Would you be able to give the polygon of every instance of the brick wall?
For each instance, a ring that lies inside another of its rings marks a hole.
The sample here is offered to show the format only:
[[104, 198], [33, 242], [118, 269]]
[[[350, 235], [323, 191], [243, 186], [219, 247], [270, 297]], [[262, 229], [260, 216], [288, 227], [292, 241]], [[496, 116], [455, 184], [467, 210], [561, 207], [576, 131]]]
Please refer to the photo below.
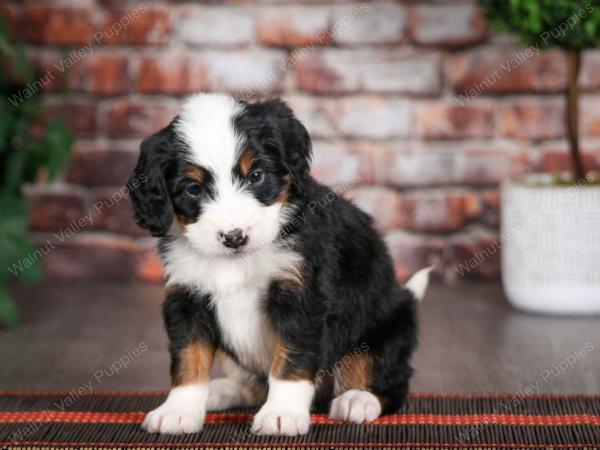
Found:
[[[13, 32], [25, 40], [32, 60], [40, 64], [45, 75], [38, 86], [51, 110], [67, 119], [78, 137], [72, 165], [59, 183], [28, 188], [32, 203], [32, 236], [48, 251], [43, 260], [49, 278], [160, 279], [160, 268], [154, 256], [152, 239], [132, 223], [129, 202], [120, 190], [136, 159], [140, 139], [169, 123], [184, 95], [198, 91], [227, 91], [244, 97], [281, 95], [288, 100], [313, 136], [315, 156], [313, 175], [328, 184], [344, 188], [344, 194], [373, 215], [387, 239], [401, 278], [429, 263], [439, 263], [439, 273], [449, 279], [457, 276], [455, 265], [494, 245], [498, 232], [499, 181], [507, 177], [534, 170], [556, 171], [567, 167], [562, 89], [566, 78], [564, 55], [557, 50], [535, 56], [506, 36], [492, 35], [471, 1], [376, 1], [372, 2], [256, 0], [216, 2], [154, 1], [143, 3], [102, 0], [34, 2], [3, 2], [0, 8], [8, 16]], [[582, 130], [589, 166], [600, 166], [600, 52], [586, 53], [581, 82], [586, 91], [583, 101]], [[466, 275], [494, 279], [499, 271], [496, 251]], [[60, 92], [65, 85], [71, 91], [67, 97]], [[62, 64], [73, 66], [64, 74]]]

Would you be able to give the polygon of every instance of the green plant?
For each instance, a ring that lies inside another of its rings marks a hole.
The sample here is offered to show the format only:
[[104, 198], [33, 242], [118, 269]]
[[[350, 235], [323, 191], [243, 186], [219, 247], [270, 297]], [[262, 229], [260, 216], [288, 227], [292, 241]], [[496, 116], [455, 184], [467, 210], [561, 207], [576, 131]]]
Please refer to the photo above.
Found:
[[40, 102], [39, 87], [40, 74], [28, 62], [22, 46], [13, 44], [0, 15], [0, 89], [0, 216], [0, 321], [11, 327], [18, 323], [18, 311], [6, 288], [10, 280], [14, 276], [24, 282], [35, 282], [43, 278], [39, 258], [33, 258], [34, 249], [27, 237], [28, 220], [27, 205], [22, 192], [22, 184], [42, 180], [52, 180], [69, 158], [73, 139], [72, 135], [63, 122], [55, 118], [49, 118]]
[[514, 33], [527, 45], [535, 45], [542, 49], [558, 47], [566, 51], [568, 63], [567, 110], [567, 126], [574, 181], [585, 183], [585, 172], [579, 146], [579, 94], [578, 83], [581, 61], [581, 54], [584, 49], [600, 46], [600, 6], [597, 1], [587, 0], [480, 0], [487, 18], [498, 30]]

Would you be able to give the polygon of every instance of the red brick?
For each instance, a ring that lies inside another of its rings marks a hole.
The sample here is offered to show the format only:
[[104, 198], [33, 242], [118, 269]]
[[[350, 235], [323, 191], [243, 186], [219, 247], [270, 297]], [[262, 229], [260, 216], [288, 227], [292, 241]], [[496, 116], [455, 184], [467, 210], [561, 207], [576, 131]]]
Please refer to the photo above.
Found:
[[594, 138], [600, 137], [600, 95], [596, 95], [594, 96], [586, 96], [581, 99], [580, 106], [580, 131], [583, 136]]
[[171, 107], [164, 104], [150, 101], [128, 100], [115, 100], [102, 110], [103, 116], [102, 120], [106, 127], [106, 131], [109, 136], [115, 138], [142, 138], [158, 131], [169, 124], [175, 114], [175, 110]]
[[331, 34], [329, 28], [329, 9], [319, 6], [279, 6], [275, 7], [265, 7], [259, 10], [257, 27], [259, 40], [265, 46], [298, 47], [312, 45], [325, 45], [331, 40]]
[[379, 49], [375, 50], [355, 49], [328, 49], [319, 51], [300, 60], [297, 65], [298, 86], [302, 90], [319, 94], [329, 94], [352, 93], [361, 91], [376, 92], [389, 92], [408, 93], [418, 95], [434, 95], [440, 92], [441, 86], [440, 60], [438, 54], [418, 53], [404, 49]]
[[372, 183], [373, 179], [373, 164], [372, 153], [373, 149], [357, 145], [350, 145], [345, 143], [335, 142], [313, 141], [313, 161], [311, 173], [316, 179], [331, 186], [335, 186], [339, 185], [351, 187], [355, 185]]
[[443, 257], [445, 245], [441, 239], [432, 238], [403, 231], [394, 231], [385, 235], [385, 240], [390, 252], [390, 254], [396, 266], [396, 273], [399, 279], [403, 282], [407, 280], [410, 276], [420, 269], [430, 266], [439, 264]]
[[583, 57], [579, 83], [582, 88], [591, 90], [594, 89], [600, 89], [600, 50], [588, 50], [584, 52]]
[[285, 100], [293, 110], [296, 116], [304, 125], [312, 138], [328, 138], [337, 137], [337, 126], [336, 121], [339, 114], [339, 107], [338, 102], [327, 97], [320, 97], [300, 96], [296, 95], [294, 96], [286, 96]]
[[90, 209], [93, 219], [93, 228], [113, 232], [141, 236], [147, 236], [148, 232], [142, 229], [136, 225], [133, 219], [132, 205], [125, 187], [109, 189], [96, 193], [92, 200], [92, 205]]
[[499, 277], [500, 271], [500, 244], [499, 237], [496, 233], [481, 229], [473, 229], [456, 236], [450, 241], [450, 246], [452, 258], [452, 267], [455, 277], [463, 277], [477, 279], [493, 280]]
[[411, 40], [418, 45], [446, 47], [459, 47], [477, 44], [485, 40], [487, 33], [487, 26], [477, 6], [472, 4], [457, 5], [418, 5], [411, 10], [409, 26]]
[[466, 192], [443, 190], [428, 190], [424, 191], [412, 191], [404, 196], [402, 200], [401, 223], [402, 228], [424, 232], [446, 232], [459, 230], [479, 214], [481, 207], [475, 194]]
[[454, 139], [477, 138], [487, 138], [493, 136], [494, 132], [494, 120], [492, 108], [486, 105], [472, 105], [462, 106], [433, 102], [428, 102], [420, 106], [417, 120], [417, 124], [419, 135], [426, 139]]
[[63, 118], [71, 131], [77, 136], [83, 138], [91, 138], [95, 137], [97, 130], [96, 116], [97, 110], [95, 102], [85, 99], [69, 99], [65, 102], [59, 101], [52, 101], [47, 103], [47, 110], [50, 116]]
[[42, 260], [44, 271], [47, 278], [51, 280], [113, 280], [128, 281], [132, 279], [136, 271], [133, 241], [128, 238], [119, 238], [111, 236], [101, 236], [88, 233], [83, 229], [72, 228], [73, 236], [67, 230], [63, 230], [64, 240], [57, 239], [51, 240], [53, 247]]
[[179, 54], [167, 54], [159, 56], [146, 56], [141, 59], [137, 72], [137, 91], [144, 93], [180, 94], [190, 92], [206, 90], [208, 86], [205, 74], [201, 71], [196, 71], [193, 78], [194, 84], [191, 83], [192, 79], [190, 75], [190, 65], [189, 60], [186, 56]]
[[403, 42], [406, 25], [406, 12], [404, 7], [393, 3], [383, 2], [366, 3], [335, 6], [333, 12], [331, 31], [334, 42], [343, 45], [388, 44], [397, 44]]
[[136, 245], [136, 277], [146, 282], [162, 282], [164, 279], [164, 272], [163, 267], [157, 255], [155, 239], [141, 239]]
[[282, 89], [283, 77], [286, 71], [286, 52], [279, 50], [270, 50], [218, 51], [209, 51], [196, 53], [191, 56], [191, 73], [190, 78], [192, 83], [201, 83], [206, 76], [206, 82], [210, 90], [234, 93], [243, 99], [253, 99], [261, 95], [271, 94]]
[[94, 54], [87, 57], [82, 61], [75, 65], [66, 78], [69, 81], [69, 85], [72, 90], [76, 90], [104, 95], [126, 94], [129, 88], [128, 77], [128, 59], [125, 55], [115, 54]]
[[70, 226], [71, 221], [74, 221], [83, 216], [85, 212], [84, 201], [81, 195], [75, 193], [71, 193], [46, 187], [40, 186], [27, 195], [29, 206], [30, 227], [34, 230], [43, 230], [56, 231]]
[[179, 11], [176, 24], [174, 28], [181, 40], [189, 44], [203, 46], [237, 46], [246, 45], [253, 41], [255, 33], [255, 26], [253, 18], [253, 11], [245, 7], [237, 7], [233, 6], [223, 7], [188, 5]]
[[137, 71], [136, 84], [139, 91], [145, 93], [161, 93], [172, 94], [193, 93], [201, 91], [222, 91], [232, 93], [242, 99], [251, 100], [262, 95], [269, 95], [281, 90], [285, 71], [285, 52], [277, 50], [253, 50], [237, 51], [208, 51], [183, 54], [179, 53], [169, 53], [158, 56], [147, 56], [142, 58]]
[[94, 36], [95, 41], [104, 45], [125, 45], [129, 44], [138, 45], [150, 45], [163, 44], [167, 43], [171, 35], [172, 23], [170, 8], [149, 8], [142, 4], [126, 10], [124, 9], [114, 9], [109, 11], [104, 18], [102, 25]]
[[[536, 56], [535, 51], [529, 48], [507, 49], [485, 48], [462, 53], [455, 56], [451, 62], [449, 70], [449, 80], [457, 91], [465, 93], [470, 97], [476, 97], [480, 95], [520, 92], [560, 92], [566, 87], [566, 62], [564, 54], [558, 50], [554, 50], [543, 52]], [[532, 56], [527, 56], [527, 51], [533, 52]]]
[[95, 51], [91, 53], [84, 53], [85, 56], [78, 60], [68, 69], [64, 70], [61, 64], [66, 64], [65, 56], [56, 50], [45, 50], [37, 51], [29, 51], [29, 61], [38, 68], [41, 75], [39, 79], [42, 92], [61, 92], [66, 89], [71, 91], [95, 93], [103, 95], [125, 94], [128, 90], [128, 70], [129, 62], [127, 56], [123, 54]]
[[410, 132], [410, 102], [405, 99], [381, 97], [351, 97], [340, 100], [339, 105], [339, 112], [336, 116], [339, 134], [346, 137], [355, 138], [365, 138], [386, 139], [396, 137], [407, 137]]
[[390, 148], [384, 150], [386, 160], [381, 167], [381, 172], [378, 176], [380, 182], [394, 186], [403, 187], [421, 186], [425, 187], [457, 184], [464, 185], [483, 185], [496, 184], [509, 177], [521, 174], [528, 170], [530, 163], [526, 155], [507, 150], [492, 148], [479, 149], [470, 147], [434, 147], [430, 145], [425, 149], [404, 149]]
[[563, 137], [565, 134], [566, 123], [565, 110], [562, 102], [550, 101], [540, 101], [536, 102], [520, 102], [514, 105], [502, 106], [499, 111], [499, 131], [502, 136], [511, 138], [522, 139], [550, 139]]
[[[569, 151], [565, 148], [557, 149], [548, 149], [543, 152], [542, 159], [542, 165], [541, 169], [545, 172], [554, 173], [569, 171], [573, 168]], [[583, 148], [583, 157], [584, 169], [587, 171], [600, 171], [600, 149], [591, 149]]]
[[86, 45], [91, 42], [94, 31], [91, 9], [87, 8], [44, 5], [39, 3], [26, 5], [24, 11], [24, 24], [25, 36], [28, 41], [34, 43], [75, 45]]
[[74, 183], [96, 186], [121, 186], [125, 184], [137, 161], [138, 154], [130, 151], [99, 149], [95, 150], [89, 149], [75, 151], [70, 167], [68, 175], [68, 180]]
[[400, 194], [394, 190], [381, 187], [376, 187], [363, 186], [351, 189], [345, 192], [345, 197], [353, 201], [355, 205], [372, 216], [378, 229], [383, 230], [387, 230], [400, 227], [402, 224], [401, 210], [402, 212], [402, 200]]

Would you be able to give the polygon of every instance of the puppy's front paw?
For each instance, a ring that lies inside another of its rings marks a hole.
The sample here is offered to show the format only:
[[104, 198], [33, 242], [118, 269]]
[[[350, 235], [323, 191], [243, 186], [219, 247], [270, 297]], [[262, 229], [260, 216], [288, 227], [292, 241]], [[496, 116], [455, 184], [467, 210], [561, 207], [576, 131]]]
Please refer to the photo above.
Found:
[[369, 392], [364, 390], [350, 389], [334, 399], [331, 405], [329, 417], [335, 420], [343, 420], [359, 424], [377, 419], [381, 413], [382, 408], [380, 403], [376, 396]]
[[143, 429], [151, 433], [177, 434], [190, 433], [194, 433], [201, 430], [204, 422], [208, 392], [207, 386], [202, 384], [177, 387], [173, 388], [165, 401], [161, 406], [147, 414], [142, 424]]
[[201, 431], [204, 420], [204, 414], [197, 412], [173, 410], [166, 405], [165, 404], [147, 414], [142, 425], [145, 430], [151, 433], [175, 434], [194, 433]]
[[265, 404], [254, 417], [252, 428], [253, 432], [260, 435], [280, 435], [293, 436], [306, 434], [310, 426], [310, 415], [308, 411], [303, 412], [270, 407], [268, 404]]

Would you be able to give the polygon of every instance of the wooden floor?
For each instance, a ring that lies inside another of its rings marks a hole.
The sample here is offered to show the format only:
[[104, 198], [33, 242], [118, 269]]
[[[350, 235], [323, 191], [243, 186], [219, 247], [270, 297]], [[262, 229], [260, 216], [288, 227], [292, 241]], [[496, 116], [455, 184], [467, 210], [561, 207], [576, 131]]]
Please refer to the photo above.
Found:
[[[499, 284], [468, 284], [450, 287], [433, 285], [420, 307], [421, 324], [420, 343], [414, 362], [416, 370], [412, 389], [417, 392], [460, 393], [501, 392], [521, 394], [528, 393], [600, 393], [600, 318], [555, 318], [526, 315], [512, 310], [505, 301]], [[69, 284], [19, 286], [14, 288], [22, 315], [22, 325], [17, 330], [0, 330], [0, 389], [119, 390], [162, 390], [168, 388], [168, 359], [165, 333], [160, 319], [161, 287], [151, 285]]]

